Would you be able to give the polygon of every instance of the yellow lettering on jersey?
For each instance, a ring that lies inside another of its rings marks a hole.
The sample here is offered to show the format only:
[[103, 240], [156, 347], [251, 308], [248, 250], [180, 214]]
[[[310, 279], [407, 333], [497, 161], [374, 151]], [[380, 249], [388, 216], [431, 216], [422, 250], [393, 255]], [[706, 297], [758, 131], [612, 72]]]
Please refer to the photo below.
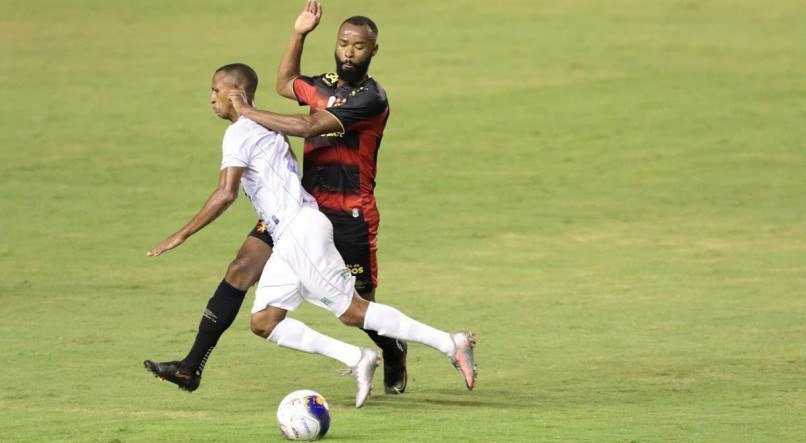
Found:
[[364, 272], [363, 266], [359, 265], [360, 264], [357, 264], [353, 265], [347, 265], [348, 268], [353, 275], [355, 275], [360, 274]]
[[339, 79], [338, 74], [334, 73], [328, 73], [323, 76], [323, 81], [329, 86], [331, 86], [338, 82]]

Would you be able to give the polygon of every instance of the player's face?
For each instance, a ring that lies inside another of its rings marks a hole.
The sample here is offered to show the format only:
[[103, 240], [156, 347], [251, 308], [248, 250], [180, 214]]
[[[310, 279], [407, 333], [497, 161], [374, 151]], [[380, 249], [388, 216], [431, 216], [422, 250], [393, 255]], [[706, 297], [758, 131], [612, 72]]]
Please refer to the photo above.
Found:
[[362, 81], [368, 70], [372, 57], [376, 54], [378, 49], [375, 39], [367, 26], [357, 26], [346, 22], [339, 30], [335, 51], [336, 67], [339, 78], [349, 83], [356, 83]]
[[234, 111], [232, 103], [229, 101], [228, 96], [229, 91], [234, 88], [226, 80], [226, 73], [220, 72], [214, 75], [211, 85], [211, 104], [215, 113], [222, 119], [230, 119], [230, 115]]

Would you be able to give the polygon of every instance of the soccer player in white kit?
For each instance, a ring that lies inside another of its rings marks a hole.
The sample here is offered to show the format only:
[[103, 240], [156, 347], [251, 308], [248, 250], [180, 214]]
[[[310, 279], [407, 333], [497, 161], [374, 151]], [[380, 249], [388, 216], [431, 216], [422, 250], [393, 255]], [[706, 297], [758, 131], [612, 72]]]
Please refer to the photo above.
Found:
[[[264, 269], [256, 290], [251, 319], [251, 328], [253, 332], [281, 346], [327, 356], [340, 361], [351, 369], [357, 384], [356, 407], [361, 407], [370, 394], [374, 372], [380, 358], [375, 350], [351, 345], [317, 332], [301, 322], [285, 316], [305, 300], [331, 311], [346, 325], [377, 331], [381, 335], [396, 339], [425, 344], [445, 354], [462, 374], [468, 389], [473, 389], [477, 377], [473, 351], [475, 335], [467, 331], [450, 334], [414, 320], [392, 307], [362, 299], [353, 288], [355, 280], [333, 244], [333, 225], [318, 209], [315, 199], [305, 191], [301, 185], [297, 161], [285, 136], [270, 130], [239, 114], [230, 99], [253, 101], [258, 77], [251, 68], [243, 64], [230, 64], [216, 70], [212, 82], [211, 102], [217, 115], [232, 122], [224, 134], [220, 180], [236, 190], [239, 182], [258, 214], [266, 223], [274, 242], [273, 252]], [[184, 229], [195, 233], [215, 219], [232, 203], [233, 197], [219, 203], [214, 194]], [[172, 249], [183, 242], [184, 238], [174, 244], [168, 241], [163, 250]]]

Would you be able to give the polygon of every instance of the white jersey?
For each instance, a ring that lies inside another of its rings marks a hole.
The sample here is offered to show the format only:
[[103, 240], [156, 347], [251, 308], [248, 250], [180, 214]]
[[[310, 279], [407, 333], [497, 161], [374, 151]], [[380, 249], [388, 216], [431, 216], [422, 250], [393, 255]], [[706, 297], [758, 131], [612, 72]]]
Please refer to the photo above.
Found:
[[285, 136], [270, 130], [245, 117], [241, 116], [238, 120], [227, 128], [223, 141], [221, 170], [227, 167], [241, 167], [246, 168], [241, 178], [241, 186], [259, 215], [266, 223], [268, 231], [276, 242], [284, 230], [303, 206], [318, 209], [315, 199], [303, 189], [300, 180], [298, 163]]

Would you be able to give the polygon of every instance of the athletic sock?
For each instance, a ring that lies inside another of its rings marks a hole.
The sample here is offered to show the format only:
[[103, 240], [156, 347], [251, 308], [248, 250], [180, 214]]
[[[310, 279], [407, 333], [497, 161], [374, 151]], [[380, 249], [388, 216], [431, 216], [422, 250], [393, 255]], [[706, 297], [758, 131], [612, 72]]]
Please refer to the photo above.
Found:
[[381, 335], [410, 342], [422, 343], [438, 350], [448, 356], [453, 356], [455, 346], [449, 334], [417, 321], [407, 316], [395, 308], [375, 302], [370, 302], [364, 319], [364, 328], [377, 331]]
[[286, 317], [283, 321], [277, 324], [267, 339], [281, 346], [305, 352], [323, 355], [340, 361], [349, 367], [355, 367], [361, 359], [361, 351], [359, 347], [335, 339], [320, 333], [314, 330], [298, 320]]
[[367, 329], [361, 329], [382, 351], [384, 364], [390, 364], [397, 365], [401, 362], [405, 355], [405, 354], [398, 344], [398, 340], [394, 338], [382, 336], [375, 331]]
[[236, 317], [245, 297], [246, 291], [238, 289], [229, 284], [226, 280], [222, 280], [214, 294], [209, 300], [200, 322], [195, 341], [189, 353], [183, 361], [189, 369], [200, 376], [210, 354], [221, 336], [232, 323]]

